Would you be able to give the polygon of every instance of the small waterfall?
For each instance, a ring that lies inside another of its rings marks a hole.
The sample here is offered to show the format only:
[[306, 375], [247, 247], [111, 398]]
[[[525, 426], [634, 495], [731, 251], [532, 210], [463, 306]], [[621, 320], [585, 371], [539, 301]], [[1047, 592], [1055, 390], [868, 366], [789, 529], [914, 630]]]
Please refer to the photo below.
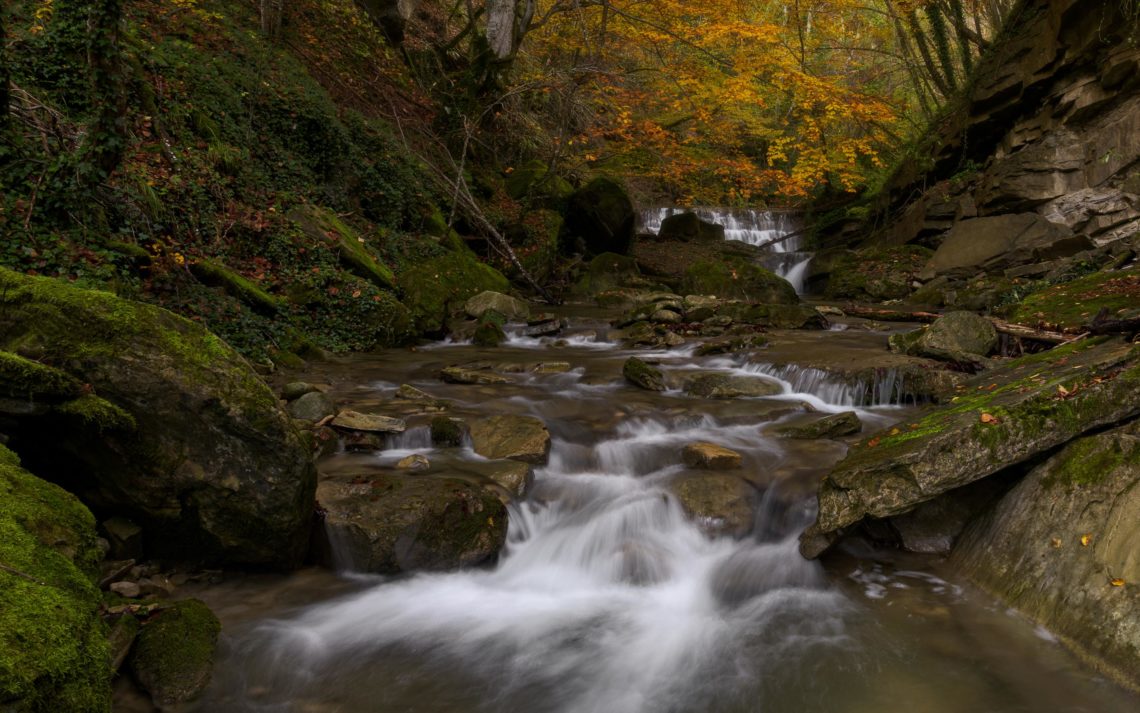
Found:
[[803, 294], [806, 274], [812, 257], [810, 253], [801, 251], [802, 238], [799, 234], [780, 240], [800, 229], [794, 215], [751, 209], [741, 210], [701, 207], [688, 209], [682, 208], [666, 207], [641, 210], [639, 228], [644, 232], [658, 233], [663, 221], [669, 216], [688, 211], [694, 212], [703, 220], [724, 226], [726, 240], [735, 240], [766, 249], [765, 266], [790, 282], [799, 294]]
[[747, 371], [772, 377], [786, 384], [790, 392], [812, 394], [828, 405], [852, 407], [873, 407], [917, 403], [918, 399], [906, 391], [904, 377], [896, 368], [878, 370], [873, 378], [849, 380], [823, 370], [795, 365], [748, 364], [741, 368]]

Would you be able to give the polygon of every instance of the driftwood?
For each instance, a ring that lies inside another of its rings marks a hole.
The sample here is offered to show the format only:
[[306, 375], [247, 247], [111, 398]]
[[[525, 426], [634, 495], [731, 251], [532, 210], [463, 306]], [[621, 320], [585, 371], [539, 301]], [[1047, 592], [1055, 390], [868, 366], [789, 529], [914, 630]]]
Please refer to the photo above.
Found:
[[1032, 328], [990, 317], [989, 319], [999, 333], [1021, 338], [1030, 339], [1051, 344], [1062, 344], [1074, 340], [1077, 335], [1068, 334]]
[[905, 311], [885, 309], [851, 304], [848, 304], [842, 308], [845, 314], [852, 316], [883, 321], [906, 322], [918, 322], [927, 323], [932, 322], [942, 316], [938, 313], [921, 311]]

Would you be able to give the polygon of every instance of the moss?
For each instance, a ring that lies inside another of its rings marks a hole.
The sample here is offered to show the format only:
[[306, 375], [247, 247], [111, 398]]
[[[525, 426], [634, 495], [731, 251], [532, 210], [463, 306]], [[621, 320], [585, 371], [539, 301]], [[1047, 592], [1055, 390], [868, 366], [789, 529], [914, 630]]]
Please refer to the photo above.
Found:
[[931, 250], [919, 246], [906, 245], [902, 246], [864, 250], [855, 255], [846, 256], [835, 264], [831, 272], [826, 291], [827, 297], [835, 299], [882, 300], [906, 297], [911, 292], [911, 284], [933, 254]]
[[149, 692], [156, 703], [163, 707], [192, 699], [203, 690], [210, 680], [218, 636], [221, 629], [220, 622], [206, 604], [192, 599], [180, 601], [159, 611], [154, 618], [143, 626], [131, 657], [131, 665], [141, 685]]
[[1133, 455], [1122, 451], [1120, 440], [1113, 440], [1109, 447], [1096, 439], [1089, 438], [1079, 440], [1069, 445], [1062, 454], [1062, 461], [1041, 481], [1044, 488], [1063, 486], [1070, 488], [1095, 485], [1101, 482]]
[[320, 243], [327, 244], [331, 241], [335, 246], [341, 264], [356, 275], [384, 289], [396, 289], [396, 279], [391, 270], [368, 251], [367, 242], [359, 232], [346, 223], [332, 211], [314, 206], [303, 206], [291, 212], [289, 217], [296, 222], [302, 230]]
[[1009, 320], [1016, 323], [1069, 330], [1076, 330], [1090, 323], [1103, 309], [1109, 319], [1140, 316], [1140, 271], [1132, 271], [1100, 272], [1064, 283], [1047, 287], [1026, 297], [1011, 313]]
[[9, 397], [32, 400], [73, 398], [81, 393], [81, 383], [63, 371], [43, 365], [10, 352], [0, 351], [0, 392]]
[[79, 398], [68, 402], [58, 407], [57, 411], [76, 418], [85, 426], [101, 432], [111, 430], [133, 431], [137, 428], [137, 424], [133, 416], [125, 410], [110, 402], [93, 394], [85, 394]]
[[0, 562], [6, 566], [0, 572], [0, 697], [6, 711], [73, 711], [86, 713], [110, 710], [110, 671], [105, 626], [98, 615], [99, 593], [92, 581], [100, 555], [97, 545], [93, 516], [71, 494], [20, 469], [13, 453], [0, 445]]
[[464, 432], [462, 422], [443, 416], [437, 416], [432, 419], [430, 426], [432, 444], [437, 446], [450, 447], [458, 447], [462, 445]]
[[797, 304], [798, 298], [794, 289], [788, 282], [766, 269], [740, 259], [698, 261], [685, 271], [681, 286], [684, 294], [714, 295], [726, 299], [742, 299], [750, 301], [777, 304]]
[[665, 391], [664, 377], [661, 371], [651, 366], [645, 362], [635, 357], [631, 357], [624, 363], [622, 372], [626, 380], [641, 388], [652, 391]]
[[202, 259], [190, 264], [191, 272], [204, 284], [215, 287], [219, 287], [232, 296], [240, 300], [259, 312], [269, 315], [277, 313], [281, 307], [278, 300], [256, 284], [219, 263], [208, 259]]
[[472, 339], [476, 345], [486, 347], [495, 347], [507, 340], [507, 336], [503, 328], [506, 322], [505, 316], [494, 310], [486, 310], [480, 318]]
[[480, 262], [470, 254], [454, 252], [427, 260], [403, 273], [401, 277], [406, 304], [419, 332], [438, 332], [442, 327], [452, 308], [459, 305], [470, 297], [484, 291], [506, 292], [509, 288], [509, 283], [505, 277], [493, 268]]
[[632, 257], [606, 252], [597, 256], [590, 261], [583, 275], [575, 286], [573, 291], [577, 294], [597, 294], [607, 291], [627, 286], [632, 282], [640, 281], [641, 275], [636, 260]]

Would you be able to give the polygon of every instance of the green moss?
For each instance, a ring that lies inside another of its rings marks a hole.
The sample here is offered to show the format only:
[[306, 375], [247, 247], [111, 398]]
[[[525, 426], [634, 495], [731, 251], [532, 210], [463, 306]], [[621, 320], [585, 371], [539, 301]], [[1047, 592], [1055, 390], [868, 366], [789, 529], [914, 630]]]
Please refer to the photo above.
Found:
[[41, 399], [64, 399], [78, 396], [81, 392], [81, 385], [79, 381], [64, 372], [9, 352], [0, 351], [0, 392], [10, 397], [32, 400]]
[[462, 423], [458, 421], [445, 416], [437, 416], [432, 419], [430, 426], [432, 444], [437, 446], [450, 447], [458, 447], [462, 445], [464, 432]]
[[180, 601], [159, 611], [141, 630], [131, 657], [131, 666], [142, 685], [161, 707], [192, 699], [208, 684], [212, 672], [217, 640], [221, 627], [217, 618], [204, 602], [192, 599]]
[[504, 329], [507, 317], [494, 310], [486, 310], [480, 318], [472, 339], [476, 345], [486, 347], [496, 347], [507, 339]]
[[83, 425], [101, 432], [109, 430], [117, 430], [132, 431], [136, 429], [137, 424], [133, 416], [125, 410], [110, 402], [93, 394], [85, 394], [79, 398], [68, 402], [58, 407], [57, 411], [61, 413], [76, 417]]
[[1047, 488], [1062, 486], [1070, 488], [1095, 485], [1103, 481], [1127, 460], [1133, 457], [1133, 453], [1124, 453], [1119, 439], [1112, 440], [1109, 446], [1105, 448], [1105, 442], [1090, 438], [1077, 440], [1065, 448], [1061, 455], [1062, 460], [1049, 473], [1042, 481], [1042, 485]]
[[208, 259], [202, 259], [190, 264], [191, 272], [205, 284], [221, 288], [230, 295], [240, 300], [256, 310], [265, 314], [274, 314], [280, 310], [280, 304], [278, 300], [256, 284], [219, 263]]
[[699, 261], [688, 268], [682, 278], [681, 289], [684, 294], [713, 295], [726, 299], [741, 299], [749, 301], [776, 304], [795, 304], [799, 301], [794, 289], [788, 282], [766, 269], [740, 259], [727, 259], [722, 261], [716, 260]]
[[466, 253], [450, 253], [427, 260], [403, 273], [401, 279], [406, 304], [410, 311], [417, 329], [422, 332], [439, 332], [452, 309], [470, 297], [484, 291], [506, 292], [509, 288], [509, 282], [502, 274]]
[[1106, 310], [1108, 320], [1140, 315], [1140, 271], [1132, 270], [1121, 272], [1099, 272], [1068, 282], [1047, 287], [1026, 297], [1011, 313], [1010, 321], [1022, 324], [1072, 330], [1076, 330], [1090, 323], [1101, 310]]
[[93, 517], [73, 495], [20, 469], [13, 453], [0, 445], [0, 562], [6, 567], [0, 570], [0, 698], [6, 711], [73, 711], [85, 713], [110, 710], [110, 671], [105, 627], [98, 614], [99, 592], [92, 582], [99, 557]]
[[894, 247], [864, 250], [855, 255], [846, 256], [835, 264], [831, 272], [826, 291], [827, 297], [835, 299], [879, 300], [903, 298], [910, 294], [912, 283], [933, 254], [929, 249], [918, 246], [905, 245]]

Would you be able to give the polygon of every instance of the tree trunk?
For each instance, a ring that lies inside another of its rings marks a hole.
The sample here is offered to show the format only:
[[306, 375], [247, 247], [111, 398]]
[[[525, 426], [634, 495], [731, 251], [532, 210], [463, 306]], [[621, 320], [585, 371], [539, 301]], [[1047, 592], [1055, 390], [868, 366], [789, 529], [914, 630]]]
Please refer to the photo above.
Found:
[[125, 148], [127, 131], [127, 105], [123, 79], [123, 66], [119, 45], [121, 18], [121, 0], [98, 0], [91, 9], [87, 50], [92, 92], [92, 102], [95, 116], [88, 133], [86, 150], [97, 170], [84, 179], [89, 183], [97, 183], [106, 179], [119, 165]]
[[0, 141], [5, 141], [7, 137], [7, 132], [10, 127], [10, 71], [6, 55], [6, 29], [4, 21], [4, 12], [0, 10]]
[[487, 0], [487, 15], [486, 36], [491, 51], [497, 59], [504, 60], [513, 56], [516, 48], [516, 28], [515, 23], [517, 4], [517, 0]]

